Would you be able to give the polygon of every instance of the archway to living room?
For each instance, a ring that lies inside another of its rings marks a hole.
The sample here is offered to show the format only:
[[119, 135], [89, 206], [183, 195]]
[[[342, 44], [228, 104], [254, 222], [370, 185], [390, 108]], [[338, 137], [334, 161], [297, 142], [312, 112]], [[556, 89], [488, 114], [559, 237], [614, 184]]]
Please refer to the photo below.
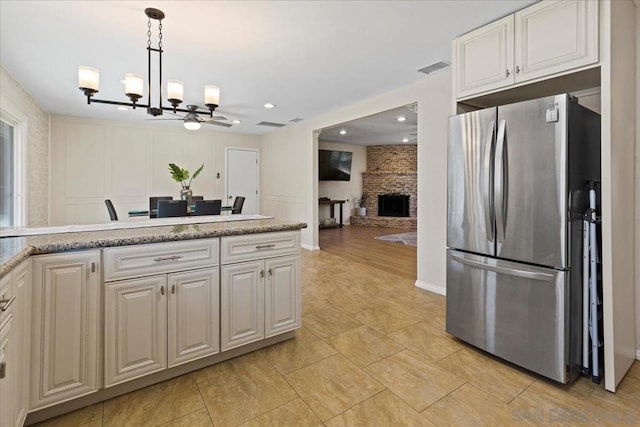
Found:
[[[318, 134], [317, 151], [318, 226], [319, 230], [318, 241], [320, 248], [350, 260], [360, 262], [375, 268], [382, 268], [411, 279], [416, 279], [417, 213], [417, 107], [415, 103], [323, 128]], [[342, 211], [342, 228], [340, 222], [340, 211]]]

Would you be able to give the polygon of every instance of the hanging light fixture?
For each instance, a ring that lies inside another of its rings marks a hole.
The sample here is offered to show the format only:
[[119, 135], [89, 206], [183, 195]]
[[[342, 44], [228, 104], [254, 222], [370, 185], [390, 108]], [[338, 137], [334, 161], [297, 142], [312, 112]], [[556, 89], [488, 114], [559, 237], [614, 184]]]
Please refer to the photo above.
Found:
[[[211, 85], [205, 86], [205, 105], [208, 111], [202, 111], [192, 106], [188, 109], [177, 108], [183, 101], [184, 85], [182, 81], [173, 79], [167, 80], [167, 100], [172, 107], [162, 105], [162, 21], [165, 16], [162, 11], [154, 8], [148, 8], [144, 10], [148, 18], [147, 31], [148, 39], [147, 43], [148, 61], [148, 80], [146, 84], [148, 88], [147, 104], [137, 103], [143, 96], [145, 83], [142, 77], [134, 74], [126, 74], [124, 79], [125, 87], [125, 94], [131, 102], [112, 101], [93, 98], [95, 94], [99, 92], [99, 69], [87, 66], [80, 66], [78, 72], [79, 88], [87, 98], [87, 104], [99, 103], [130, 107], [134, 109], [137, 107], [146, 108], [148, 114], [159, 117], [165, 111], [192, 113], [185, 118], [184, 126], [188, 129], [200, 129], [200, 122], [197, 118], [197, 114], [205, 114], [213, 118], [213, 112], [219, 105], [220, 90], [217, 86]], [[152, 88], [151, 62], [152, 52], [158, 54], [158, 102], [157, 106], [151, 106]], [[151, 19], [159, 21], [158, 30], [159, 32], [157, 49], [151, 46]]]

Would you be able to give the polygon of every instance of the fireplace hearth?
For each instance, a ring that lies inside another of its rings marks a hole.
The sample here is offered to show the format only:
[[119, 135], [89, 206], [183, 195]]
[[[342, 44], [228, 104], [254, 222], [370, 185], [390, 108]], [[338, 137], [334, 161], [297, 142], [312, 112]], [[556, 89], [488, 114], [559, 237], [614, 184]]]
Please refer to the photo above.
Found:
[[378, 195], [378, 216], [383, 217], [383, 216], [394, 217], [409, 217], [409, 202], [410, 196], [401, 194], [385, 194], [381, 195]]

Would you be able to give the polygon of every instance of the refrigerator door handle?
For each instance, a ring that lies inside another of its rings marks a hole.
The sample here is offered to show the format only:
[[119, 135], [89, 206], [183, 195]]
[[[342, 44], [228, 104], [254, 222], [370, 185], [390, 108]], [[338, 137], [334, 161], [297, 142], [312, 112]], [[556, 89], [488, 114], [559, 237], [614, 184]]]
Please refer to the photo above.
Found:
[[486, 232], [487, 236], [487, 240], [492, 241], [494, 237], [494, 216], [493, 191], [494, 187], [493, 178], [494, 169], [492, 160], [494, 148], [494, 122], [491, 120], [485, 143], [485, 149], [483, 163], [483, 178], [484, 182], [482, 184], [483, 198], [483, 202]]
[[528, 271], [486, 264], [485, 263], [465, 258], [456, 254], [451, 254], [451, 258], [463, 264], [498, 273], [533, 280], [545, 281], [547, 282], [555, 280], [554, 274], [539, 273]]
[[496, 221], [496, 239], [498, 243], [502, 243], [505, 239], [506, 217], [506, 200], [505, 195], [507, 188], [506, 178], [507, 166], [505, 156], [505, 146], [506, 124], [505, 120], [500, 120], [498, 126], [497, 139], [495, 156], [495, 172], [494, 183], [495, 187], [494, 194], [494, 209]]

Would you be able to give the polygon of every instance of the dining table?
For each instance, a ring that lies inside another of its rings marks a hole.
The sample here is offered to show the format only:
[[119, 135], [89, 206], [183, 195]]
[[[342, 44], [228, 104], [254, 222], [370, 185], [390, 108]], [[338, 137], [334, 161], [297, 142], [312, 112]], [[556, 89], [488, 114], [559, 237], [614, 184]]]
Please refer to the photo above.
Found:
[[[150, 217], [154, 218], [157, 217], [157, 209], [152, 209], [150, 215], [149, 209], [143, 210], [132, 210], [128, 211], [128, 217]], [[186, 216], [195, 216], [195, 204], [190, 206], [190, 208], [187, 212]], [[232, 210], [232, 206], [221, 206], [221, 213], [230, 213]]]

